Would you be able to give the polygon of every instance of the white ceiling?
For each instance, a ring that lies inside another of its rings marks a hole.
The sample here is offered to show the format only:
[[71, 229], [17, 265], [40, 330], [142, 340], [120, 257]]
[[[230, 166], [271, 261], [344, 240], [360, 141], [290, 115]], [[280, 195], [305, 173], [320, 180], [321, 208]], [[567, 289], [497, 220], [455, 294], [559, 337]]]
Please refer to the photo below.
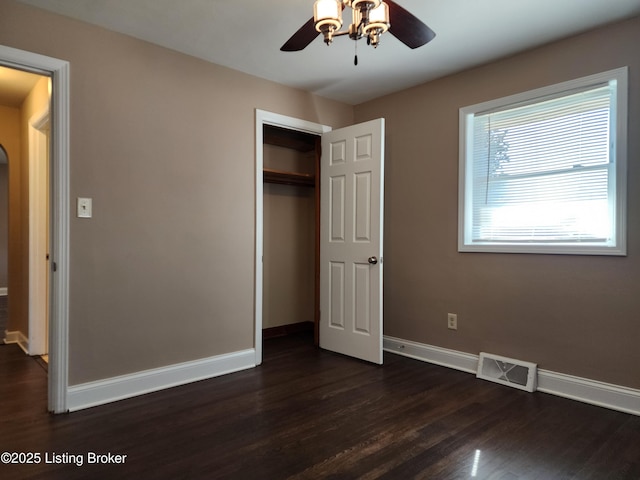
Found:
[[640, 0], [395, 0], [436, 32], [436, 39], [417, 50], [410, 50], [388, 33], [383, 35], [380, 46], [375, 50], [358, 41], [359, 66], [353, 65], [355, 43], [346, 37], [337, 38], [331, 47], [325, 46], [320, 36], [302, 52], [281, 52], [279, 48], [312, 14], [314, 0], [19, 0], [26, 3], [95, 24], [244, 72], [351, 104], [356, 104], [430, 80], [608, 23], [640, 14]]

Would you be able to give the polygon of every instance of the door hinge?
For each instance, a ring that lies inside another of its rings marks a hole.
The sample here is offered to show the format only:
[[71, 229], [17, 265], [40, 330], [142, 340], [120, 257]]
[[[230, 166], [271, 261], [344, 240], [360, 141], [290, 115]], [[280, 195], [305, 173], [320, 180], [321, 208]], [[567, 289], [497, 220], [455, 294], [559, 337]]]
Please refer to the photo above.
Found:
[[57, 271], [57, 264], [56, 262], [52, 262], [52, 271], [55, 272]]

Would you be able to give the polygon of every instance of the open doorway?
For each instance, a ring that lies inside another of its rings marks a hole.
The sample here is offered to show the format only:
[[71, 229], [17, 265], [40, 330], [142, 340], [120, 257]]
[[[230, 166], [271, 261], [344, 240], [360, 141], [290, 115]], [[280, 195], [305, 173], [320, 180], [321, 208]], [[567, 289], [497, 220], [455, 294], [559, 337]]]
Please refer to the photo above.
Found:
[[[17, 222], [15, 230], [20, 232], [20, 239], [8, 249], [18, 248], [19, 263], [15, 266], [20, 283], [9, 281], [9, 323], [16, 311], [18, 333], [14, 333], [16, 343], [23, 342], [27, 353], [49, 353], [47, 410], [56, 413], [67, 412], [68, 374], [68, 302], [69, 172], [69, 63], [61, 60], [0, 45], [0, 65], [5, 73], [23, 73], [33, 75], [45, 86], [38, 90], [46, 100], [39, 102], [35, 101], [26, 109], [21, 105], [18, 109], [18, 132], [13, 138], [14, 146], [8, 149], [9, 171], [12, 172], [13, 156], [19, 160], [11, 176], [18, 178], [22, 188], [12, 189], [19, 196], [13, 202], [19, 206], [20, 215], [11, 215], [10, 222]], [[38, 319], [41, 323], [40, 338], [32, 342], [28, 332], [32, 331], [29, 318], [30, 304], [34, 297], [38, 298], [48, 314], [45, 318]], [[44, 279], [40, 278], [40, 290], [36, 290], [30, 281], [38, 277], [29, 269], [36, 261], [30, 257], [35, 255], [43, 265]], [[40, 201], [46, 202], [50, 208], [44, 208], [29, 197], [43, 184], [45, 189], [39, 191]], [[32, 235], [39, 235], [44, 239], [41, 248], [31, 248]], [[0, 92], [5, 95], [11, 88], [4, 75], [0, 80]], [[29, 157], [29, 144], [32, 140], [38, 153]], [[43, 228], [32, 228], [29, 221], [37, 221]], [[29, 176], [31, 161], [35, 167], [30, 170], [39, 174], [34, 177]], [[30, 212], [29, 207], [39, 210], [37, 214]], [[35, 168], [43, 162], [45, 168]]]
[[51, 87], [50, 76], [0, 65], [0, 140], [5, 146], [5, 162], [0, 166], [1, 174], [6, 173], [6, 181], [0, 182], [0, 236], [0, 292], [7, 307], [2, 335], [6, 343], [15, 343], [30, 356], [42, 356], [47, 362], [49, 317], [48, 299], [49, 285], [48, 271], [50, 202], [49, 197], [50, 105]]

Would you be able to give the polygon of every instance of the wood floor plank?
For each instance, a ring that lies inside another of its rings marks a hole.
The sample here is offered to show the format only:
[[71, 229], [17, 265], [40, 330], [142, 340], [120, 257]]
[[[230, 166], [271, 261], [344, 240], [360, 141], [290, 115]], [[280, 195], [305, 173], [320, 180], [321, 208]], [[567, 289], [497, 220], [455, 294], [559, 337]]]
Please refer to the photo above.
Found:
[[[65, 415], [51, 415], [46, 412], [46, 371], [14, 345], [0, 346], [0, 451], [74, 455], [86, 461], [83, 465], [44, 463], [33, 465], [0, 465], [1, 479], [217, 479], [464, 479], [468, 478], [510, 480], [605, 479], [640, 480], [640, 418], [540, 393], [527, 393], [475, 378], [468, 374], [386, 353], [382, 367], [316, 349], [307, 334], [270, 339], [264, 343], [264, 365], [252, 369]], [[125, 464], [86, 465], [89, 452], [127, 455]]]

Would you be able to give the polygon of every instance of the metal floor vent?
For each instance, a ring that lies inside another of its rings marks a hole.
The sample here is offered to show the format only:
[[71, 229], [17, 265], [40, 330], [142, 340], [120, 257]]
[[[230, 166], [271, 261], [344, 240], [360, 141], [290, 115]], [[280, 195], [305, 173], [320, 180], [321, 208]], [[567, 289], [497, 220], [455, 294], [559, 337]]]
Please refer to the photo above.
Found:
[[531, 392], [535, 391], [537, 387], [537, 365], [532, 363], [508, 358], [486, 353], [480, 353], [477, 377], [483, 379], [520, 389]]

